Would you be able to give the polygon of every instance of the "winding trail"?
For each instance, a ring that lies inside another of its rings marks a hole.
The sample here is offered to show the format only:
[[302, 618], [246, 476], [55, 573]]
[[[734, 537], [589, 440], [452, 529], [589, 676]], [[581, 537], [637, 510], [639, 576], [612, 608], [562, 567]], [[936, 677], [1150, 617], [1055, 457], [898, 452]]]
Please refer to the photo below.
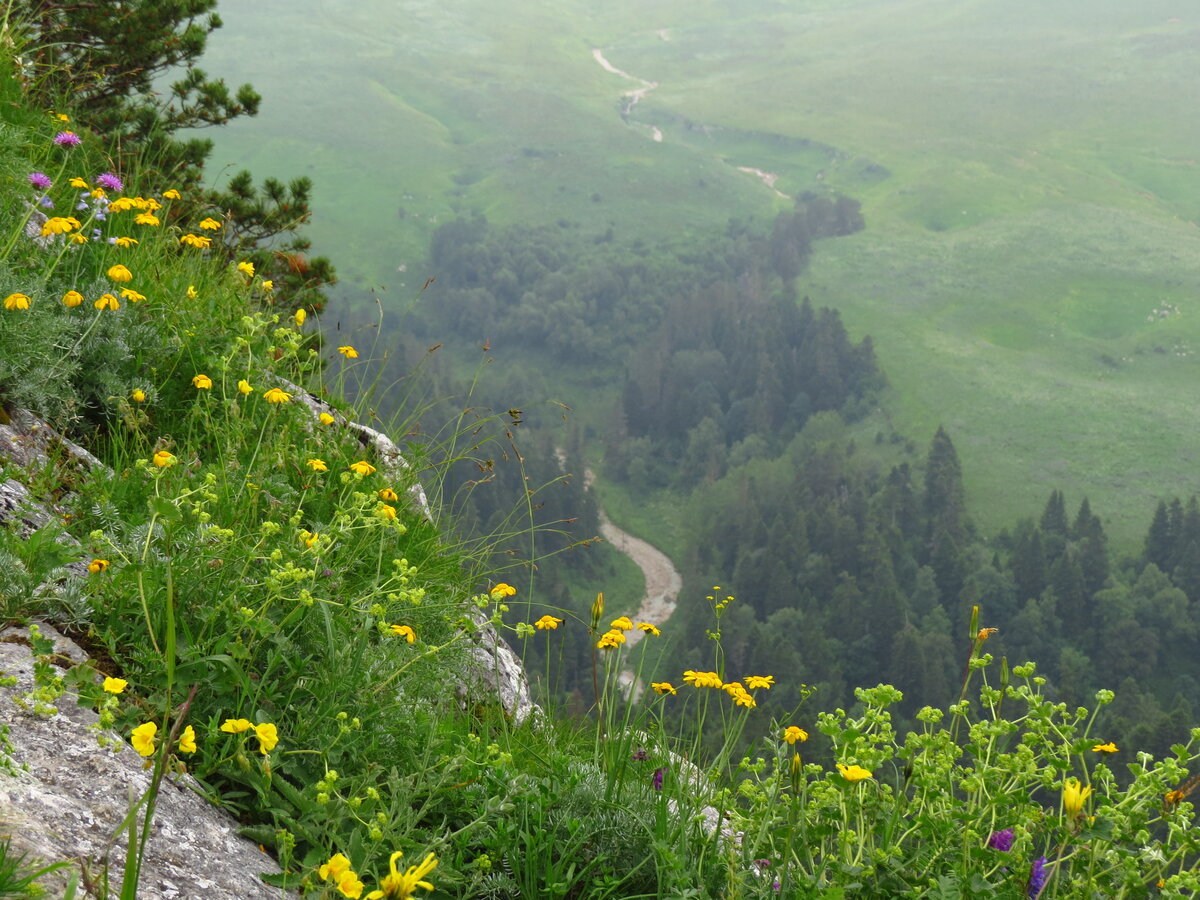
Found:
[[[637, 622], [646, 622], [661, 627], [674, 612], [682, 585], [681, 577], [668, 557], [648, 542], [629, 534], [613, 524], [606, 514], [600, 510], [601, 534], [614, 548], [629, 556], [642, 571], [645, 579], [645, 592], [637, 614], [631, 617]], [[627, 633], [626, 647], [633, 647], [643, 636], [643, 632], [636, 629]]]

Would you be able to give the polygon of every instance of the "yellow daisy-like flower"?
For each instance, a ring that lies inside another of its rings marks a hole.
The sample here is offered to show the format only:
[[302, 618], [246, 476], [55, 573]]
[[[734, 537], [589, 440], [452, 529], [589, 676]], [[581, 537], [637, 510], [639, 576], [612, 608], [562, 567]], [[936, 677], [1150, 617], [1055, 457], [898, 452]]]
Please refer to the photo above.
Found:
[[21, 293], [14, 293], [7, 296], [3, 303], [5, 310], [26, 310], [30, 308], [30, 297]]
[[294, 311], [293, 316], [293, 320], [297, 329], [303, 326], [307, 317], [307, 313], [305, 309], [301, 308]]
[[135, 303], [145, 300], [145, 296], [134, 290], [129, 288], [125, 288], [120, 291], [120, 296]]
[[175, 455], [164, 449], [155, 452], [152, 458], [152, 462], [155, 467], [162, 468], [168, 467], [172, 465], [177, 461]]
[[213, 383], [210, 377], [202, 373], [194, 376], [192, 380], [192, 383], [195, 388], [202, 390], [208, 390], [212, 388]]
[[211, 237], [188, 233], [181, 236], [179, 240], [183, 244], [199, 249], [209, 249], [211, 246]]
[[117, 695], [123, 692], [129, 683], [124, 679], [106, 676], [103, 681], [102, 688], [105, 692]]
[[107, 559], [94, 558], [88, 565], [88, 571], [92, 574], [97, 574], [105, 571], [110, 567], [110, 563]]
[[710, 688], [719, 689], [723, 687], [723, 683], [719, 675], [715, 672], [701, 672], [690, 670], [686, 670], [683, 674], [685, 683], [691, 684], [694, 688]]
[[161, 224], [160, 219], [152, 213], [148, 212], [141, 212], [134, 218], [135, 224], [151, 226], [157, 226]]
[[516, 595], [518, 589], [506, 583], [499, 583], [490, 589], [489, 593], [493, 599], [501, 599], [507, 597]]
[[162, 195], [164, 199], [175, 200], [181, 199], [181, 195], [179, 191], [172, 188], [164, 191]]
[[136, 201], [141, 209], [156, 211], [162, 208], [162, 206], [158, 201], [153, 198], [147, 198], [137, 197]]
[[388, 502], [397, 502], [399, 498], [395, 491], [390, 488], [384, 488], [378, 492], [378, 497], [382, 500]]
[[135, 750], [143, 757], [149, 757], [155, 753], [155, 737], [158, 726], [153, 722], [148, 722], [134, 728], [131, 735], [131, 743]]
[[375, 513], [385, 520], [395, 520], [397, 516], [397, 512], [394, 506], [386, 504], [381, 504]]
[[355, 871], [349, 870], [344, 872], [337, 878], [336, 885], [339, 892], [350, 900], [358, 900], [361, 896], [365, 886]]
[[110, 203], [109, 208], [109, 213], [120, 213], [135, 208], [137, 205], [133, 198], [125, 197], [120, 197]]
[[88, 237], [80, 232], [73, 232], [68, 237], [73, 243], [80, 244], [88, 243]]
[[254, 726], [254, 730], [260, 744], [260, 752], [265, 755], [275, 748], [279, 741], [276, 725], [269, 723], [264, 723]]
[[348, 359], [356, 359], [359, 355], [357, 350], [352, 345], [343, 345], [338, 348], [338, 352]]
[[237, 719], [227, 719], [220, 727], [220, 731], [232, 734], [238, 734], [249, 730], [253, 727], [253, 723], [248, 720], [243, 718]]
[[261, 289], [266, 292], [272, 292], [274, 288], [273, 280], [268, 279], [264, 279], [261, 283]]
[[42, 237], [58, 234], [66, 234], [72, 231], [78, 230], [81, 226], [79, 220], [73, 217], [51, 217], [42, 224], [41, 233]]
[[146, 393], [140, 389], [136, 388], [130, 394], [132, 400], [137, 403], [143, 403], [146, 399]]
[[121, 264], [117, 264], [107, 269], [107, 276], [112, 280], [116, 282], [122, 283], [130, 281], [133, 277], [131, 271], [125, 266]]
[[610, 624], [610, 627], [615, 630], [626, 631], [630, 630], [634, 627], [632, 622], [629, 617], [623, 616], [613, 620]]
[[106, 199], [107, 197], [107, 193], [104, 188], [97, 186], [90, 191], [90, 197], [97, 200]]
[[396, 861], [404, 855], [398, 851], [392, 854], [389, 863], [390, 873], [380, 881], [380, 889], [367, 894], [367, 900], [408, 900], [418, 887], [428, 891], [434, 890], [434, 885], [423, 879], [435, 869], [438, 863], [434, 853], [429, 853], [421, 864], [409, 867], [404, 874], [400, 874], [396, 866]]
[[856, 782], [873, 777], [873, 773], [866, 769], [858, 765], [846, 765], [838, 763], [836, 766], [843, 778], [850, 782]]
[[660, 629], [651, 623], [643, 622], [639, 622], [636, 626], [638, 629], [651, 636], [660, 636], [661, 632]]
[[94, 304], [95, 308], [99, 310], [103, 310], [107, 309], [112, 311], [116, 311], [121, 307], [117, 297], [110, 293], [104, 293]]
[[273, 404], [288, 403], [291, 399], [291, 395], [281, 389], [276, 387], [266, 391], [263, 396], [266, 401]]
[[326, 426], [334, 424], [336, 421], [335, 417], [325, 412], [320, 413], [318, 418], [320, 423]]
[[324, 472], [328, 471], [328, 467], [324, 460], [317, 458], [309, 458], [306, 463], [314, 472]]
[[62, 296], [62, 303], [69, 308], [73, 308], [81, 305], [84, 299], [80, 292], [73, 290], [69, 290]]
[[410, 644], [414, 643], [416, 639], [415, 632], [411, 626], [392, 624], [389, 627], [393, 635], [404, 638]]
[[676, 688], [669, 682], [655, 682], [651, 684], [652, 689], [661, 695], [672, 694], [672, 695], [677, 694]]
[[89, 189], [89, 184], [83, 178], [77, 177], [72, 177], [69, 181], [70, 187], [78, 189]]
[[538, 619], [534, 624], [537, 629], [542, 630], [556, 630], [565, 620], [548, 614]]
[[249, 277], [253, 277], [255, 273], [255, 269], [253, 263], [248, 261], [242, 261], [237, 264], [237, 270]]
[[189, 285], [187, 289], [186, 294], [187, 299], [192, 300], [197, 298], [198, 294], [197, 290], [193, 285]]
[[193, 726], [189, 725], [184, 728], [180, 736], [178, 748], [181, 753], [191, 754], [197, 752], [196, 735]]
[[1062, 791], [1063, 808], [1069, 819], [1073, 818], [1081, 812], [1084, 803], [1094, 790], [1091, 785], [1081, 787], [1080, 781], [1076, 778], [1072, 777], [1064, 780]]
[[348, 469], [358, 475], [363, 476], [368, 476], [374, 473], [376, 469], [373, 465], [368, 462], [360, 460], [349, 465]]
[[626, 640], [624, 633], [617, 629], [613, 629], [603, 634], [597, 644], [597, 648], [602, 649], [616, 649], [620, 644], [624, 644]]
[[809, 736], [805, 730], [796, 726], [789, 726], [784, 730], [783, 739], [790, 744], [794, 744], [797, 742], [806, 742]]
[[1097, 752], [1106, 754], [1110, 754], [1118, 752], [1118, 747], [1112, 742], [1096, 744], [1091, 748], [1093, 752]]
[[137, 245], [140, 241], [127, 236], [122, 236], [115, 238], [113, 242], [117, 247], [125, 249]]
[[350, 860], [341, 853], [335, 853], [328, 861], [320, 866], [318, 870], [319, 877], [324, 881], [328, 880], [332, 877], [336, 881], [341, 874], [349, 870], [351, 866]]
[[745, 679], [746, 686], [750, 689], [769, 689], [773, 686], [774, 680], [774, 676], [746, 676]]
[[756, 702], [750, 694], [744, 688], [739, 690], [730, 692], [730, 696], [734, 699], [735, 705], [739, 705], [751, 709], [756, 707]]
[[219, 230], [222, 226], [221, 222], [211, 217], [207, 217], [199, 223], [199, 227], [204, 230], [208, 230], [212, 231]]
[[254, 389], [246, 379], [242, 379], [238, 381], [237, 388], [240, 393], [245, 396], [253, 392]]

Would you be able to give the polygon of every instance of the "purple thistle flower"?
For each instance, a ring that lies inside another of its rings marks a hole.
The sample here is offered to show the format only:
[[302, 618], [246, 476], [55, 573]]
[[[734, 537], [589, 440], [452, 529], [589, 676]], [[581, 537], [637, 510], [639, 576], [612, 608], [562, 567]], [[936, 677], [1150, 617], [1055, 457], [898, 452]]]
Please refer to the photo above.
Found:
[[44, 191], [49, 190], [52, 186], [52, 181], [46, 174], [39, 172], [33, 172], [28, 177], [30, 184], [39, 190]]
[[97, 184], [106, 189], [118, 192], [123, 191], [123, 182], [116, 176], [110, 173], [103, 173], [96, 178]]
[[653, 776], [653, 787], [655, 791], [661, 792], [663, 788], [663, 783], [666, 767], [661, 767], [656, 769]]
[[1028, 881], [1027, 896], [1031, 900], [1036, 900], [1044, 886], [1047, 879], [1047, 875], [1045, 871], [1046, 857], [1042, 856], [1035, 860], [1032, 864]]
[[55, 144], [61, 146], [77, 146], [83, 142], [78, 135], [70, 131], [65, 131], [57, 134], [54, 139]]
[[996, 832], [992, 833], [987, 842], [987, 847], [1005, 852], [1011, 851], [1014, 841], [1014, 829], [1010, 827]]

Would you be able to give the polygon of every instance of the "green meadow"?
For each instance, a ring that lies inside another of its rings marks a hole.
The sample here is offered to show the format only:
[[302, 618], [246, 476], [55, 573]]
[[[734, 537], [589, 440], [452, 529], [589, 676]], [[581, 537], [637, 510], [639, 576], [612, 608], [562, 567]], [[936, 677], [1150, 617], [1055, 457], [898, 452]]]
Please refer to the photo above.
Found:
[[[234, 82], [251, 80], [265, 97], [262, 115], [222, 129], [214, 163], [284, 176], [310, 175], [316, 183], [313, 240], [338, 263], [350, 304], [369, 290], [387, 305], [407, 302], [430, 274], [421, 266], [433, 228], [458, 214], [483, 213], [494, 223], [556, 224], [617, 238], [698, 242], [733, 216], [766, 222], [798, 192], [829, 187], [862, 199], [867, 230], [820, 246], [799, 287], [817, 303], [836, 306], [855, 335], [871, 334], [891, 387], [882, 399], [887, 421], [922, 447], [940, 423], [949, 428], [962, 460], [975, 516], [987, 530], [1036, 511], [1054, 486], [1074, 504], [1086, 493], [1118, 545], [1139, 541], [1156, 497], [1200, 490], [1194, 396], [1200, 346], [1200, 229], [1200, 124], [1194, 115], [1200, 64], [1200, 18], [1176, 0], [1060, 0], [866, 0], [712, 3], [546, 0], [507, 5], [477, 0], [266, 5], [229, 0], [221, 6], [228, 26], [212, 38], [205, 65]], [[657, 84], [622, 117], [622, 95], [645, 81]], [[593, 57], [593, 49], [641, 82], [609, 73]], [[774, 174], [773, 188], [739, 166]]]

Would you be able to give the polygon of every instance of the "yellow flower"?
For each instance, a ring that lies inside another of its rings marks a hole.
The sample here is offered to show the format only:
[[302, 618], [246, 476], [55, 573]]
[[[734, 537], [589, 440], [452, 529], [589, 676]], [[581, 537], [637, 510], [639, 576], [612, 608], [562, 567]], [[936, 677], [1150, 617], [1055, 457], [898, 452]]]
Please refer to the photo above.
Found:
[[199, 249], [207, 249], [211, 247], [211, 237], [188, 233], [180, 237], [180, 242], [191, 247]]
[[114, 311], [118, 310], [120, 306], [119, 302], [113, 294], [109, 293], [104, 293], [94, 304], [95, 308], [99, 310], [107, 309]]
[[88, 237], [79, 232], [74, 232], [69, 235], [69, 239], [76, 244], [83, 244], [88, 242]]
[[390, 488], [384, 488], [378, 492], [378, 495], [381, 500], [389, 502], [395, 502], [399, 500], [398, 496], [394, 490]]
[[128, 248], [138, 244], [139, 240], [126, 236], [122, 236], [115, 238], [113, 243], [120, 248]]
[[305, 309], [300, 308], [295, 310], [293, 317], [294, 322], [297, 328], [299, 328], [303, 326], [306, 320], [307, 314]]
[[623, 631], [631, 630], [633, 628], [633, 624], [629, 617], [623, 616], [613, 620], [610, 624], [610, 628]]
[[872, 772], [858, 765], [845, 765], [838, 763], [836, 766], [843, 778], [850, 782], [857, 782], [872, 777]]
[[602, 649], [613, 649], [626, 642], [624, 633], [616, 629], [612, 629], [601, 636], [597, 644], [597, 648]]
[[[755, 708], [757, 704], [751, 695], [738, 683], [738, 690], [734, 691], [729, 691], [730, 695], [734, 700], [735, 704], [750, 708]], [[725, 687], [728, 689], [728, 685]]]
[[110, 567], [110, 563], [107, 559], [94, 558], [88, 565], [88, 569], [89, 573], [94, 574], [100, 573], [105, 571]]
[[243, 273], [249, 277], [253, 277], [255, 271], [253, 263], [248, 261], [242, 261], [237, 264], [237, 270]]
[[207, 217], [199, 223], [199, 227], [204, 230], [219, 230], [222, 226], [221, 222], [211, 217]]
[[197, 298], [198, 294], [197, 290], [193, 285], [189, 285], [187, 289], [186, 294], [187, 299], [192, 300]]
[[1097, 752], [1109, 754], [1118, 752], [1118, 747], [1112, 742], [1096, 744], [1091, 748], [1093, 752]]
[[357, 359], [359, 354], [356, 349], [350, 345], [345, 345], [338, 348], [338, 352], [348, 359]]
[[125, 288], [120, 291], [122, 297], [135, 303], [145, 300], [145, 296], [134, 290], [129, 288]]
[[319, 534], [310, 532], [306, 530], [302, 530], [299, 535], [301, 540], [307, 548], [311, 549], [319, 540]]
[[336, 420], [333, 416], [325, 412], [321, 412], [318, 417], [321, 424], [326, 426], [334, 424]]
[[77, 177], [72, 177], [69, 181], [70, 186], [77, 189], [88, 189], [89, 187], [88, 183], [83, 178]]
[[265, 723], [254, 726], [254, 730], [260, 744], [260, 752], [265, 755], [275, 748], [278, 743], [278, 737], [276, 725], [269, 723]]
[[8, 295], [4, 301], [4, 308], [7, 310], [27, 310], [30, 306], [30, 297], [21, 293], [15, 293]]
[[162, 205], [156, 200], [152, 198], [146, 198], [138, 197], [135, 201], [141, 209], [153, 211], [156, 211], [162, 208]]
[[316, 472], [324, 472], [328, 471], [328, 466], [324, 461], [318, 458], [309, 458], [306, 464]]
[[389, 626], [392, 633], [396, 636], [405, 638], [406, 641], [411, 644], [415, 642], [416, 638], [415, 632], [411, 626], [393, 624]]
[[91, 198], [99, 200], [107, 198], [107, 192], [101, 187], [96, 187], [90, 191]]
[[268, 403], [277, 404], [290, 402], [292, 396], [276, 386], [268, 390], [264, 394], [264, 398]]
[[506, 583], [499, 583], [490, 589], [489, 593], [493, 599], [501, 599], [507, 597], [516, 595], [518, 589]]
[[318, 870], [319, 877], [323, 880], [328, 880], [332, 877], [335, 881], [339, 878], [341, 874], [349, 870], [351, 865], [350, 860], [341, 853], [336, 853], [325, 863], [320, 866]]
[[212, 388], [213, 383], [210, 377], [202, 373], [194, 376], [192, 380], [192, 383], [195, 388], [203, 390], [208, 390]]
[[274, 287], [273, 280], [265, 279], [261, 283], [261, 289], [264, 291], [269, 292], [273, 291]]
[[1077, 778], [1072, 777], [1064, 780], [1062, 789], [1063, 793], [1062, 799], [1064, 811], [1069, 818], [1073, 818], [1079, 814], [1085, 801], [1091, 794], [1093, 790], [1092, 786], [1081, 787], [1080, 783]]
[[676, 688], [669, 682], [655, 682], [651, 684], [652, 689], [661, 695], [672, 694], [672, 695], [677, 694]]
[[542, 630], [555, 630], [565, 621], [561, 618], [556, 617], [547, 614], [538, 619], [534, 624], [537, 629]]
[[1165, 802], [1170, 806], [1174, 806], [1183, 801], [1188, 796], [1178, 789], [1167, 792], [1164, 796]]
[[238, 380], [237, 388], [240, 393], [244, 395], [248, 395], [254, 391], [247, 379]]
[[997, 633], [1000, 629], [993, 627], [989, 627], [985, 628], [981, 628], [977, 635], [977, 640], [980, 642], [986, 641], [992, 634]]
[[197, 752], [196, 736], [193, 726], [189, 725], [184, 728], [179, 740], [178, 747], [181, 753], [191, 754]]
[[250, 730], [254, 725], [248, 720], [243, 718], [241, 719], [227, 719], [220, 727], [220, 731], [232, 734], [238, 734]]
[[372, 474], [377, 470], [374, 466], [368, 462], [359, 460], [349, 465], [349, 470], [361, 476], [367, 476]]
[[141, 212], [135, 218], [135, 224], [153, 226], [157, 226], [161, 224], [159, 218], [152, 213], [148, 212]]
[[117, 264], [107, 269], [107, 274], [110, 279], [117, 282], [127, 282], [131, 280], [133, 276], [130, 270], [125, 266], [121, 264]]
[[69, 308], [73, 308], [79, 306], [83, 301], [83, 296], [77, 291], [73, 290], [69, 290], [62, 296], [62, 303]]
[[783, 739], [788, 743], [793, 745], [797, 742], [803, 742], [807, 741], [809, 734], [804, 730], [796, 726], [788, 726], [783, 733]]
[[398, 851], [392, 854], [389, 863], [390, 873], [381, 880], [380, 889], [367, 894], [367, 900], [409, 900], [418, 886], [428, 891], [434, 890], [434, 886], [423, 879], [436, 868], [438, 862], [433, 853], [429, 853], [421, 865], [409, 867], [403, 875], [398, 872], [396, 862], [403, 854]]
[[153, 722], [148, 722], [134, 728], [131, 735], [131, 743], [135, 750], [143, 757], [150, 757], [155, 751], [155, 745], [154, 741], [157, 730], [157, 724]]
[[163, 468], [173, 465], [176, 461], [176, 457], [171, 453], [163, 448], [154, 453], [152, 460], [154, 467]]
[[145, 401], [147, 395], [141, 389], [135, 388], [130, 395], [132, 400], [137, 403], [141, 403]]
[[774, 676], [745, 676], [746, 686], [751, 689], [769, 689], [773, 686], [774, 680]]
[[710, 688], [719, 689], [723, 687], [723, 683], [717, 672], [699, 672], [691, 670], [686, 670], [683, 674], [685, 683], [691, 684], [694, 688]]
[[654, 636], [661, 636], [661, 630], [651, 623], [643, 622], [639, 622], [636, 627], [645, 633]]
[[56, 234], [66, 234], [81, 227], [79, 220], [73, 217], [53, 217], [46, 220], [43, 224], [41, 230], [42, 237]]
[[120, 197], [113, 201], [109, 206], [109, 213], [120, 213], [132, 209], [137, 205], [132, 198], [124, 197]]
[[175, 200], [181, 199], [181, 195], [179, 191], [172, 188], [164, 191], [162, 195], [164, 199]]
[[127, 686], [128, 682], [123, 679], [105, 676], [102, 687], [104, 691], [115, 695], [122, 693]]
[[340, 875], [337, 880], [337, 888], [340, 893], [351, 900], [358, 900], [361, 896], [365, 886], [356, 873], [351, 870], [347, 870]]
[[387, 504], [381, 504], [377, 510], [377, 515], [386, 520], [392, 520], [396, 519], [397, 513], [395, 507]]

